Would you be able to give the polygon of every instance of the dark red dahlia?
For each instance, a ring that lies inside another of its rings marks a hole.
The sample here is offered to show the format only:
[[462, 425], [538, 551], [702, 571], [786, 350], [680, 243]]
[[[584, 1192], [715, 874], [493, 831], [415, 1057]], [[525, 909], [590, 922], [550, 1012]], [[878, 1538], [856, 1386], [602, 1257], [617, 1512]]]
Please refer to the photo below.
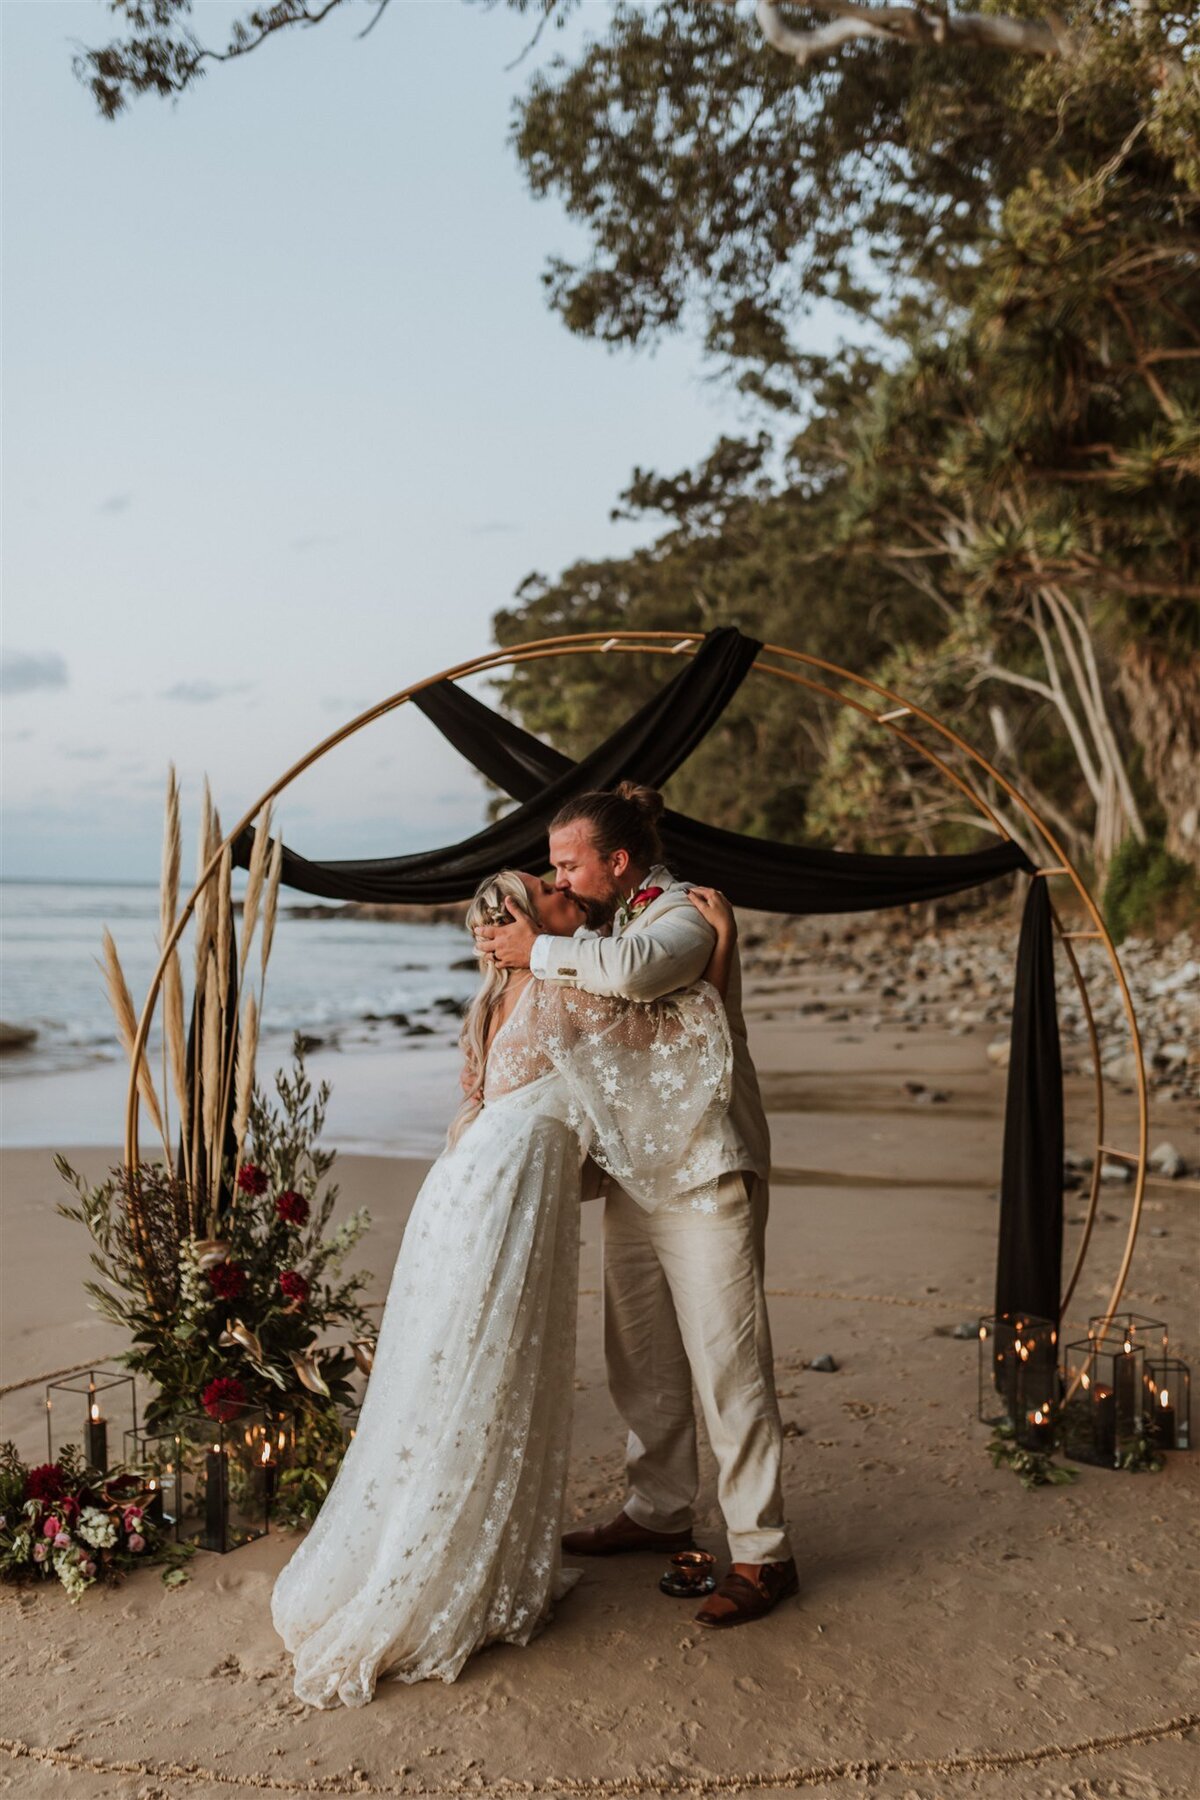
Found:
[[25, 1500], [56, 1501], [65, 1494], [65, 1479], [59, 1463], [49, 1463], [30, 1468], [26, 1478], [24, 1496]]
[[235, 1418], [247, 1402], [247, 1393], [241, 1381], [235, 1377], [216, 1377], [207, 1385], [202, 1394], [202, 1404], [206, 1413], [214, 1419], [227, 1422]]
[[279, 1286], [287, 1299], [302, 1302], [308, 1299], [310, 1291], [310, 1283], [303, 1275], [293, 1270], [283, 1270], [279, 1277]]
[[304, 1226], [308, 1221], [310, 1209], [307, 1201], [302, 1194], [294, 1190], [285, 1190], [278, 1195], [275, 1202], [276, 1213], [281, 1220], [297, 1226]]
[[209, 1281], [215, 1296], [222, 1301], [231, 1301], [239, 1298], [245, 1288], [245, 1274], [238, 1264], [225, 1261], [216, 1264], [207, 1271]]
[[269, 1179], [266, 1172], [254, 1164], [246, 1163], [238, 1170], [237, 1185], [242, 1192], [256, 1196], [260, 1196], [265, 1193], [269, 1184]]

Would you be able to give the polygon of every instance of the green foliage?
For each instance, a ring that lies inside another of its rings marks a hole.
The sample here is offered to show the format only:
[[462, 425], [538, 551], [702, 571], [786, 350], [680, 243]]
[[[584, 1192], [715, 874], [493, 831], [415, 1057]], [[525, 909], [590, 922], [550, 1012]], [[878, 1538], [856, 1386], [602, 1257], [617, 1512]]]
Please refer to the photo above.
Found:
[[1153, 934], [1172, 918], [1200, 913], [1200, 881], [1188, 864], [1170, 854], [1159, 840], [1140, 843], [1131, 837], [1124, 840], [1110, 864], [1103, 897], [1103, 911], [1110, 930], [1118, 943], [1134, 932]]
[[[156, 1428], [197, 1407], [207, 1383], [221, 1376], [239, 1378], [252, 1405], [278, 1405], [283, 1395], [330, 1407], [351, 1401], [354, 1357], [344, 1346], [318, 1348], [318, 1340], [337, 1330], [353, 1338], [373, 1335], [374, 1327], [359, 1298], [366, 1274], [342, 1275], [344, 1259], [370, 1223], [365, 1209], [330, 1228], [339, 1187], [325, 1182], [336, 1153], [318, 1148], [330, 1087], [324, 1082], [313, 1098], [299, 1033], [293, 1039], [293, 1075], [275, 1072], [279, 1106], [270, 1105], [255, 1088], [250, 1109], [247, 1158], [234, 1202], [220, 1219], [220, 1239], [196, 1239], [188, 1228], [188, 1196], [177, 1178], [159, 1164], [143, 1164], [135, 1174], [118, 1166], [97, 1186], [89, 1186], [60, 1154], [54, 1161], [78, 1199], [57, 1209], [86, 1227], [94, 1243], [90, 1258], [99, 1278], [85, 1284], [95, 1309], [127, 1330], [132, 1344], [120, 1360], [158, 1389], [145, 1411], [147, 1424]], [[285, 1217], [277, 1203], [285, 1192], [299, 1196], [306, 1217], [299, 1221]], [[307, 1291], [300, 1297], [286, 1293], [279, 1279], [286, 1270], [300, 1279]], [[227, 1169], [228, 1188], [234, 1190], [233, 1169]]]
[[1048, 1453], [1028, 1450], [1018, 1445], [1011, 1422], [1004, 1420], [996, 1426], [987, 1447], [994, 1467], [1005, 1466], [1017, 1475], [1023, 1487], [1029, 1489], [1045, 1485], [1061, 1485], [1073, 1483], [1077, 1478], [1076, 1471], [1055, 1464]]
[[333, 1482], [346, 1448], [347, 1438], [340, 1416], [329, 1408], [306, 1407], [298, 1416], [295, 1450], [288, 1463], [280, 1472], [272, 1513], [272, 1525], [299, 1531], [311, 1524], [319, 1511]]

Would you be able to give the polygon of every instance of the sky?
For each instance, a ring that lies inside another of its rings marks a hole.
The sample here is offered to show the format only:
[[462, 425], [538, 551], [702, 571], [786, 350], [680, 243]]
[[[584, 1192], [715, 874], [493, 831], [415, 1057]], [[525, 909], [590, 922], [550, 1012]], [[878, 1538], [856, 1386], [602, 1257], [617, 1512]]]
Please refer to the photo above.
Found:
[[[636, 464], [671, 472], [696, 462], [722, 433], [749, 429], [742, 401], [713, 379], [693, 338], [633, 354], [572, 337], [545, 303], [540, 278], [549, 255], [578, 256], [585, 240], [554, 200], [534, 200], [507, 140], [512, 107], [537, 61], [604, 30], [609, 7], [596, 0], [515, 69], [530, 20], [449, 0], [395, 0], [364, 41], [374, 10], [358, 4], [311, 30], [284, 33], [171, 103], [145, 96], [110, 124], [71, 70], [72, 48], [106, 42], [114, 22], [100, 1], [0, 0], [3, 126], [3, 775], [0, 873], [6, 878], [157, 879], [168, 764], [181, 781], [186, 873], [206, 774], [226, 831], [315, 743], [392, 692], [489, 647], [491, 618], [532, 570], [552, 576], [578, 558], [623, 554], [659, 534], [661, 522], [611, 523], [607, 514]], [[276, 802], [284, 841], [311, 858], [387, 855], [449, 842], [483, 822], [482, 783], [407, 706], [361, 731], [299, 777]], [[213, 45], [247, 8], [198, 0], [194, 29]]]

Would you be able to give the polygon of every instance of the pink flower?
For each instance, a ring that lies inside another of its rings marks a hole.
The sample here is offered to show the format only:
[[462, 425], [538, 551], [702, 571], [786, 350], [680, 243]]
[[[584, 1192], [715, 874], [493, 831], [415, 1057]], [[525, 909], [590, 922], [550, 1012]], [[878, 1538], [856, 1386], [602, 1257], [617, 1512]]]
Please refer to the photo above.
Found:
[[130, 1534], [127, 1541], [127, 1546], [130, 1552], [137, 1554], [143, 1551], [146, 1546], [146, 1539], [137, 1532]]
[[60, 1549], [70, 1548], [71, 1543], [71, 1539], [68, 1533], [64, 1530], [60, 1530], [57, 1534], [53, 1541], [54, 1547]]
[[43, 1534], [47, 1537], [53, 1539], [62, 1531], [62, 1523], [57, 1516], [51, 1515], [46, 1518], [43, 1527]]
[[43, 1562], [49, 1554], [50, 1550], [50, 1546], [44, 1540], [40, 1540], [33, 1545], [32, 1552], [32, 1557], [35, 1562]]
[[143, 1509], [136, 1505], [131, 1505], [125, 1508], [122, 1521], [124, 1530], [128, 1533], [135, 1531], [143, 1516]]
[[80, 1565], [81, 1571], [85, 1577], [90, 1578], [94, 1576], [96, 1572], [96, 1565], [94, 1561], [90, 1559], [84, 1559]]

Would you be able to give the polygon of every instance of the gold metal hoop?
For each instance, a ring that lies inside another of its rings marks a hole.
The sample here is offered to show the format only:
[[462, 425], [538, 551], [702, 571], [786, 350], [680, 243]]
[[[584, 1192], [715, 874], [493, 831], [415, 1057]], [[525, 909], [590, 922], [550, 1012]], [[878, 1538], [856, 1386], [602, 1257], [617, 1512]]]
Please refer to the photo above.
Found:
[[[1143, 1203], [1147, 1164], [1148, 1098], [1140, 1034], [1128, 984], [1113, 941], [1096, 902], [1058, 839], [1030, 802], [980, 751], [925, 709], [876, 682], [832, 662], [768, 642], [752, 666], [752, 671], [791, 682], [853, 710], [918, 752], [974, 805], [985, 826], [1007, 840], [1011, 835], [982, 795], [935, 751], [901, 726], [901, 721], [921, 722], [1000, 787], [1048, 847], [1045, 867], [1039, 855], [1036, 879], [1068, 878], [1093, 924], [1087, 932], [1065, 932], [1056, 907], [1050, 910], [1080, 995], [1093, 1060], [1096, 1130], [1091, 1185], [1080, 1245], [1059, 1306], [1064, 1316], [1081, 1274], [1096, 1216], [1103, 1166], [1108, 1159], [1133, 1168], [1133, 1194], [1125, 1243], [1104, 1316], [1111, 1319], [1118, 1308], [1131, 1265]], [[187, 923], [200, 893], [219, 868], [222, 853], [276, 795], [335, 746], [436, 683], [545, 659], [587, 654], [694, 655], [705, 634], [698, 632], [620, 631], [567, 634], [490, 651], [408, 686], [360, 714], [314, 746], [261, 794], [214, 852], [176, 918], [162, 949], [139, 1020], [132, 1051], [125, 1111], [124, 1158], [128, 1167], [139, 1161], [137, 1075], [168, 959]], [[1095, 1014], [1073, 942], [1081, 938], [1102, 942], [1119, 991], [1131, 1041], [1139, 1118], [1136, 1149], [1119, 1149], [1105, 1144], [1105, 1094]], [[884, 706], [831, 685], [818, 674], [851, 685]]]

